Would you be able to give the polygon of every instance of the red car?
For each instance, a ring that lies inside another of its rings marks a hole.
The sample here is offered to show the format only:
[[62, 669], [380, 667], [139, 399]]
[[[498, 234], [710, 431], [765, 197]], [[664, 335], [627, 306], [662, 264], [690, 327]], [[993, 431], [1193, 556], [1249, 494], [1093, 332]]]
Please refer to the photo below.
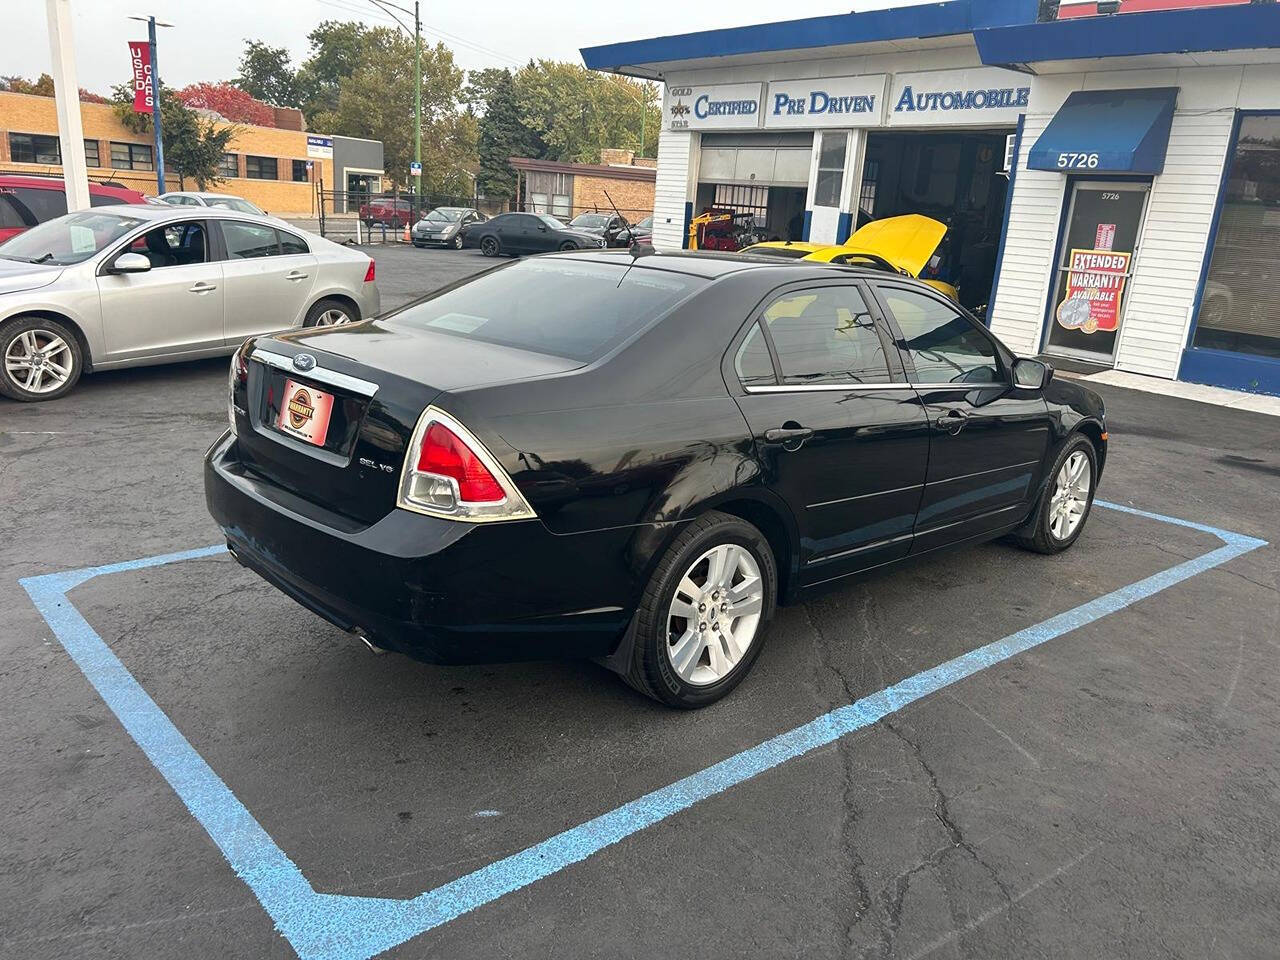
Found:
[[407, 200], [388, 198], [374, 198], [360, 205], [359, 217], [366, 225], [381, 224], [402, 228], [410, 224], [414, 219], [412, 204]]
[[[31, 227], [67, 214], [64, 179], [59, 178], [13, 175], [0, 175], [0, 243]], [[142, 204], [147, 202], [144, 195], [133, 189], [105, 184], [89, 183], [91, 207], [125, 204]]]

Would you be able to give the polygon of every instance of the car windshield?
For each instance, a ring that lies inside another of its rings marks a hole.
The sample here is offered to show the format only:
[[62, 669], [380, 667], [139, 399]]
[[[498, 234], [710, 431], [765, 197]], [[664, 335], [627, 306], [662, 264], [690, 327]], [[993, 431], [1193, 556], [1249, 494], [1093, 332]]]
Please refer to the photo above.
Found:
[[432, 210], [426, 215], [425, 220], [429, 221], [444, 222], [456, 222], [460, 217], [463, 211], [457, 208], [437, 208]]
[[94, 212], [81, 212], [63, 216], [36, 226], [0, 244], [0, 257], [11, 260], [62, 265], [78, 263], [88, 259], [144, 222], [141, 218]]
[[651, 230], [653, 223], [653, 216], [648, 216], [634, 225], [637, 230]]
[[579, 227], [603, 227], [607, 225], [608, 221], [608, 216], [601, 214], [590, 213], [580, 215], [571, 221], [571, 225]]
[[706, 283], [699, 278], [617, 263], [592, 263], [575, 260], [546, 259], [521, 261], [411, 305], [390, 317], [388, 322], [588, 363], [604, 355]]
[[210, 207], [224, 208], [244, 213], [263, 215], [263, 211], [247, 201], [234, 197], [210, 197], [205, 200]]
[[544, 214], [542, 215], [537, 215], [540, 219], [550, 227], [554, 229], [565, 229], [565, 224], [556, 218], [549, 215]]

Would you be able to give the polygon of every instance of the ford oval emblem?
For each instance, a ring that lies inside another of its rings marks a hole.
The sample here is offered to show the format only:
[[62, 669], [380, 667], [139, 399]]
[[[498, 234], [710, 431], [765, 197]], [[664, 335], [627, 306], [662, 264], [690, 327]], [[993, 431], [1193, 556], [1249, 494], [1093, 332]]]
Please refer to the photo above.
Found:
[[316, 359], [311, 354], [301, 353], [294, 356], [292, 362], [293, 366], [296, 370], [304, 372], [312, 370], [316, 365]]

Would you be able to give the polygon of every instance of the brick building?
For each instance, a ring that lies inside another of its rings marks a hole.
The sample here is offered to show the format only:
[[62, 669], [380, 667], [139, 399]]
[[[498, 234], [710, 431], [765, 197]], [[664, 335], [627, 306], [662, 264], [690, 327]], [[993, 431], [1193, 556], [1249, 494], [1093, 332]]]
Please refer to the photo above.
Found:
[[[381, 143], [318, 136], [303, 131], [300, 114], [296, 117], [277, 115], [289, 128], [235, 124], [239, 131], [224, 158], [220, 182], [210, 187], [211, 191], [241, 196], [275, 215], [312, 215], [315, 199], [315, 181], [323, 178], [326, 190], [334, 189], [336, 156], [343, 188], [375, 192], [381, 188]], [[54, 98], [0, 91], [0, 173], [61, 175], [61, 154]], [[121, 124], [111, 104], [80, 103], [90, 181], [111, 180], [151, 196], [157, 192], [151, 135], [134, 133]], [[358, 164], [344, 164], [341, 154], [349, 146], [372, 155]], [[169, 190], [181, 189], [177, 175], [166, 171], [166, 184]], [[359, 182], [353, 188], [344, 185], [354, 175]], [[185, 188], [197, 189], [190, 181]]]
[[616, 149], [602, 150], [600, 164], [570, 163], [514, 157], [510, 159], [511, 166], [517, 171], [519, 183], [517, 193], [522, 209], [530, 212], [549, 213], [566, 221], [583, 212], [610, 212], [614, 205], [632, 223], [652, 215], [655, 191], [656, 159], [635, 157], [632, 151]]

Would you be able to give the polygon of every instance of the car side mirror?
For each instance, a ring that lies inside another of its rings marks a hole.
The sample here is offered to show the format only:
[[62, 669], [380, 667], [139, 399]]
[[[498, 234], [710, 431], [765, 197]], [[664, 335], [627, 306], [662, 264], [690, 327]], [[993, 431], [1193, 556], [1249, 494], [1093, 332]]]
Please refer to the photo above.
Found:
[[548, 231], [548, 227], [544, 224], [540, 224], [538, 227], [539, 231], [544, 232]]
[[1028, 358], [1020, 358], [1014, 361], [1013, 370], [1014, 386], [1021, 389], [1042, 390], [1048, 386], [1052, 378], [1054, 371], [1051, 365], [1039, 360]]
[[141, 273], [149, 271], [152, 265], [149, 259], [140, 253], [127, 252], [118, 256], [109, 268], [109, 272], [119, 274]]

